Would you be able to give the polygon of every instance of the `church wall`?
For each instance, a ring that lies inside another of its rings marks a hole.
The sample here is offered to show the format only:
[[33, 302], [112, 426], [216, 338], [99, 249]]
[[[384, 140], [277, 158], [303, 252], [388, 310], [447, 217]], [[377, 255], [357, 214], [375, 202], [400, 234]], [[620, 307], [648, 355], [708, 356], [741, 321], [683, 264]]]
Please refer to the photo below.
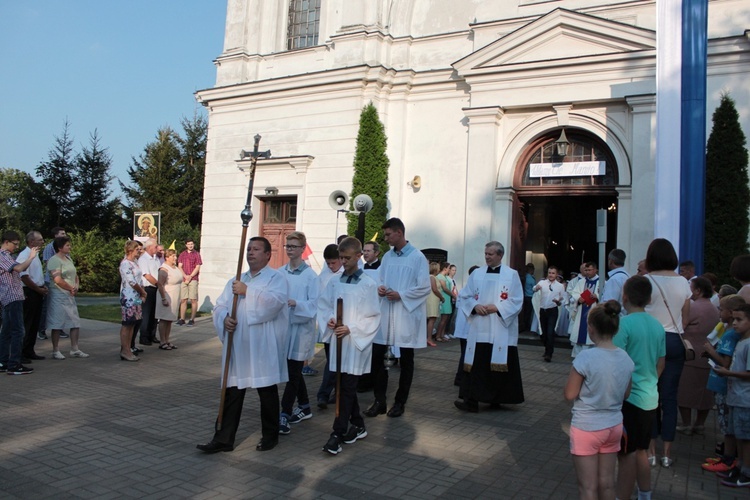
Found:
[[[527, 140], [561, 125], [588, 129], [610, 145], [621, 169], [618, 208], [618, 244], [628, 253], [628, 266], [632, 271], [653, 236], [655, 143], [654, 50], [588, 58], [585, 64], [544, 60], [517, 63], [466, 78], [453, 68], [454, 63], [559, 6], [651, 30], [655, 24], [654, 1], [641, 1], [604, 4], [598, 1], [531, 3], [524, 0], [484, 1], [323, 1], [320, 46], [285, 52], [285, 2], [230, 0], [224, 53], [218, 58], [217, 87], [198, 93], [209, 109], [209, 134], [201, 252], [205, 262], [201, 283], [202, 300], [212, 303], [235, 270], [241, 229], [239, 215], [246, 201], [247, 177], [236, 165], [241, 149], [251, 150], [254, 134], [262, 134], [261, 149], [271, 149], [275, 159], [290, 156], [313, 157], [297, 169], [282, 161], [259, 163], [254, 192], [262, 195], [267, 186], [276, 186], [280, 195], [298, 196], [298, 229], [304, 230], [315, 253], [314, 268], [323, 263], [322, 249], [335, 238], [336, 213], [327, 203], [332, 190], [350, 191], [358, 122], [362, 107], [372, 99], [388, 134], [391, 215], [404, 219], [408, 238], [418, 247], [444, 247], [463, 275], [469, 265], [482, 262], [483, 244], [492, 237], [509, 246], [513, 172]], [[747, 37], [711, 41], [708, 83], [708, 123], [722, 91], [729, 90], [736, 101], [745, 133], [750, 135], [750, 53]], [[750, 7], [737, 0], [710, 1], [709, 31], [712, 37], [742, 33], [750, 15]], [[250, 235], [258, 233], [261, 204], [255, 199]], [[406, 185], [417, 174], [423, 181], [418, 192]], [[263, 24], [251, 14], [258, 7], [264, 10]], [[337, 232], [344, 233], [347, 221], [341, 217]], [[277, 23], [267, 22], [273, 12], [282, 19]]]

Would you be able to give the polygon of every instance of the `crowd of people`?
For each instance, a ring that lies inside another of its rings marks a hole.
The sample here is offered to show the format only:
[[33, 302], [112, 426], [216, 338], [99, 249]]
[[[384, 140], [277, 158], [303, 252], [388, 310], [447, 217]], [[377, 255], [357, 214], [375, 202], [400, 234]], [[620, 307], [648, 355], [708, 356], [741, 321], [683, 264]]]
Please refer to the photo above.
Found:
[[[303, 232], [286, 235], [287, 264], [278, 270], [270, 268], [271, 243], [263, 237], [250, 238], [245, 256], [250, 269], [237, 280], [230, 278], [216, 304], [212, 319], [224, 348], [224, 401], [213, 438], [197, 448], [206, 453], [233, 451], [246, 388], [256, 388], [260, 397], [262, 438], [255, 448], [270, 451], [296, 425], [314, 416], [304, 374], [317, 342], [324, 345], [326, 361], [316, 398], [318, 409], [335, 403], [337, 414], [323, 451], [335, 455], [367, 434], [365, 418], [404, 416], [415, 370], [415, 350], [457, 338], [461, 345], [455, 382], [458, 388], [457, 410], [476, 413], [481, 405], [522, 404], [524, 397], [518, 350], [519, 323], [541, 335], [544, 362], [552, 361], [556, 336], [564, 332], [570, 341], [573, 364], [563, 393], [573, 404], [570, 440], [582, 498], [628, 498], [637, 484], [639, 498], [651, 498], [650, 467], [672, 467], [675, 434], [702, 435], [710, 409], [715, 408], [724, 439], [701, 467], [722, 476], [724, 485], [750, 487], [750, 255], [735, 257], [730, 272], [742, 287], [719, 286], [715, 274], [696, 275], [692, 261], [679, 262], [672, 244], [663, 238], [652, 241], [634, 277], [625, 270], [626, 253], [616, 248], [607, 255], [607, 280], [601, 279], [595, 262], [583, 263], [580, 274], [565, 283], [558, 268], [549, 264], [544, 279], [536, 281], [532, 265], [523, 276], [503, 263], [504, 245], [493, 240], [485, 245], [484, 266], [471, 268], [465, 286], [459, 290], [453, 278], [457, 266], [430, 261], [406, 239], [404, 223], [392, 217], [381, 227], [390, 249], [380, 258], [379, 244], [344, 236], [324, 250], [325, 267], [318, 276], [302, 258], [308, 242]], [[54, 240], [42, 250], [43, 236], [34, 230], [26, 235], [26, 248], [13, 259], [21, 238], [12, 230], [3, 234], [0, 252], [0, 300], [4, 308], [0, 341], [0, 368], [10, 374], [32, 373], [23, 363], [45, 358], [35, 352], [36, 341], [51, 331], [52, 359], [63, 360], [59, 338], [70, 338], [70, 357], [88, 358], [79, 346], [80, 321], [75, 299], [80, 286], [65, 229], [53, 228]], [[136, 342], [164, 350], [178, 349], [171, 341], [171, 324], [185, 324], [186, 302], [193, 302], [188, 326], [194, 324], [201, 259], [191, 240], [183, 252], [164, 250], [155, 239], [126, 242], [122, 262], [120, 360], [138, 361]], [[391, 405], [386, 398], [391, 365], [400, 365], [398, 387]], [[372, 392], [373, 399], [367, 409], [360, 408], [358, 393]], [[286, 382], [281, 398], [277, 388]]]
[[[701, 468], [719, 475], [724, 485], [735, 487], [750, 487], [750, 313], [750, 255], [736, 257], [731, 265], [730, 274], [743, 286], [739, 291], [727, 285], [719, 287], [714, 274], [695, 275], [695, 265], [689, 261], [679, 262], [672, 244], [663, 238], [651, 241], [644, 260], [639, 262], [637, 275], [631, 277], [623, 269], [625, 253], [614, 249], [608, 256], [609, 278], [602, 287], [592, 262], [582, 268], [583, 279], [568, 285], [567, 296], [547, 283], [555, 280], [554, 272], [534, 287], [533, 301], [568, 310], [572, 320], [568, 329], [574, 360], [563, 395], [573, 403], [570, 438], [581, 498], [630, 498], [636, 484], [639, 499], [651, 498], [650, 468], [658, 464], [668, 469], [674, 462], [672, 448], [677, 432], [687, 435], [702, 434], [709, 411], [714, 407], [725, 440], [717, 445], [716, 456], [707, 458]], [[556, 326], [554, 322], [541, 319], [541, 330], [548, 335]]]
[[[31, 230], [25, 237], [25, 247], [14, 259], [13, 254], [20, 248], [20, 235], [14, 231], [3, 232], [0, 254], [0, 301], [3, 307], [2, 328], [0, 335], [0, 371], [12, 375], [32, 374], [34, 369], [26, 365], [47, 358], [37, 353], [37, 341], [50, 340], [52, 347], [51, 358], [58, 361], [67, 359], [60, 349], [60, 338], [68, 338], [70, 342], [69, 357], [88, 359], [89, 355], [79, 348], [80, 320], [76, 298], [81, 284], [71, 254], [72, 244], [63, 227], [56, 227], [51, 230], [53, 240], [45, 246], [42, 233]], [[172, 350], [178, 348], [170, 340], [172, 323], [194, 325], [198, 304], [198, 280], [202, 260], [191, 239], [186, 241], [185, 250], [178, 255], [174, 249], [165, 250], [153, 237], [142, 242], [137, 240], [127, 241], [119, 268], [121, 278], [120, 299], [122, 318], [120, 336], [120, 359], [126, 361], [139, 361], [137, 354], [144, 351], [135, 345], [135, 340], [140, 332], [140, 344], [145, 346], [156, 345], [162, 350]], [[185, 324], [187, 301], [191, 301], [191, 317]]]
[[[415, 368], [415, 350], [454, 338], [461, 340], [461, 357], [455, 380], [460, 392], [454, 406], [466, 412], [479, 412], [481, 402], [492, 406], [521, 403], [524, 399], [517, 346], [519, 314], [524, 300], [519, 274], [501, 263], [505, 250], [499, 242], [488, 242], [484, 254], [486, 265], [472, 273], [466, 286], [459, 293], [453, 279], [457, 266], [430, 261], [406, 239], [404, 223], [393, 217], [382, 226], [384, 238], [391, 248], [381, 258], [379, 244], [344, 236], [324, 249], [325, 266], [319, 276], [300, 258], [308, 243], [303, 232], [287, 234], [285, 249], [290, 262], [278, 270], [270, 269], [271, 245], [264, 237], [252, 237], [245, 253], [249, 268], [238, 281], [230, 278], [217, 302], [212, 320], [225, 347], [223, 357], [225, 372], [223, 404], [212, 440], [196, 447], [206, 453], [233, 451], [246, 388], [256, 388], [260, 397], [262, 437], [255, 449], [270, 450], [298, 424], [314, 416], [303, 373], [305, 362], [312, 358], [316, 341], [324, 346], [326, 361], [316, 399], [319, 410], [335, 404], [337, 410], [330, 435], [322, 450], [336, 456], [344, 447], [368, 436], [364, 418], [398, 418], [406, 414]], [[397, 362], [399, 366], [398, 386], [391, 405], [387, 397], [390, 369]], [[373, 398], [366, 409], [360, 407], [358, 394], [371, 393]], [[281, 399], [276, 384], [286, 382]], [[236, 316], [229, 314], [237, 297]]]

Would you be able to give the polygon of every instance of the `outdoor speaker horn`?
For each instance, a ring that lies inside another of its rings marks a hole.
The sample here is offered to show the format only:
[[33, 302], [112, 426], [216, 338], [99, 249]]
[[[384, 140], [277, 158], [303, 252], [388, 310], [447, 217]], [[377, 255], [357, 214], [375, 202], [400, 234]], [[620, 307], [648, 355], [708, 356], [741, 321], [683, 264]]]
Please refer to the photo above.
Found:
[[354, 198], [354, 207], [356, 211], [366, 213], [373, 209], [373, 201], [370, 196], [365, 194], [361, 194]]
[[350, 200], [348, 194], [341, 190], [334, 190], [329, 196], [329, 205], [335, 210], [344, 210]]

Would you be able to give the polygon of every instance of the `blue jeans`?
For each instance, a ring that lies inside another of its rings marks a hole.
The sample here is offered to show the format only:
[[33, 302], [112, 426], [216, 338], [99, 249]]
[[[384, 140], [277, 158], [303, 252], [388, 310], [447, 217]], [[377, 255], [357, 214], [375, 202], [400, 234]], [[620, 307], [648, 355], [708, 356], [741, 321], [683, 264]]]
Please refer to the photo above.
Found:
[[675, 438], [678, 410], [677, 397], [678, 387], [685, 360], [685, 351], [681, 335], [676, 333], [666, 332], [666, 346], [665, 367], [658, 381], [659, 401], [659, 407], [657, 411], [657, 418], [656, 427], [652, 436], [657, 437], [661, 435], [663, 441], [673, 442]]
[[0, 363], [10, 368], [15, 368], [21, 364], [21, 351], [25, 331], [23, 317], [23, 300], [18, 300], [10, 303], [4, 306], [2, 312], [2, 326], [0, 329]]

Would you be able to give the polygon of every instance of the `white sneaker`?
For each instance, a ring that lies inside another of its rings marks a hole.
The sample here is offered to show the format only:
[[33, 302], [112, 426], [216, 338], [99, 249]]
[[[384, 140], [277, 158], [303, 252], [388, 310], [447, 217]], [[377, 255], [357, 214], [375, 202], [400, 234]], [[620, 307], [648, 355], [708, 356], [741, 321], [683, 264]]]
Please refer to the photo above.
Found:
[[70, 351], [70, 356], [78, 358], [85, 358], [89, 357], [89, 355], [80, 350], [76, 350], [74, 351]]
[[64, 355], [59, 351], [54, 351], [52, 354], [52, 358], [58, 360], [62, 360], [66, 359]]

